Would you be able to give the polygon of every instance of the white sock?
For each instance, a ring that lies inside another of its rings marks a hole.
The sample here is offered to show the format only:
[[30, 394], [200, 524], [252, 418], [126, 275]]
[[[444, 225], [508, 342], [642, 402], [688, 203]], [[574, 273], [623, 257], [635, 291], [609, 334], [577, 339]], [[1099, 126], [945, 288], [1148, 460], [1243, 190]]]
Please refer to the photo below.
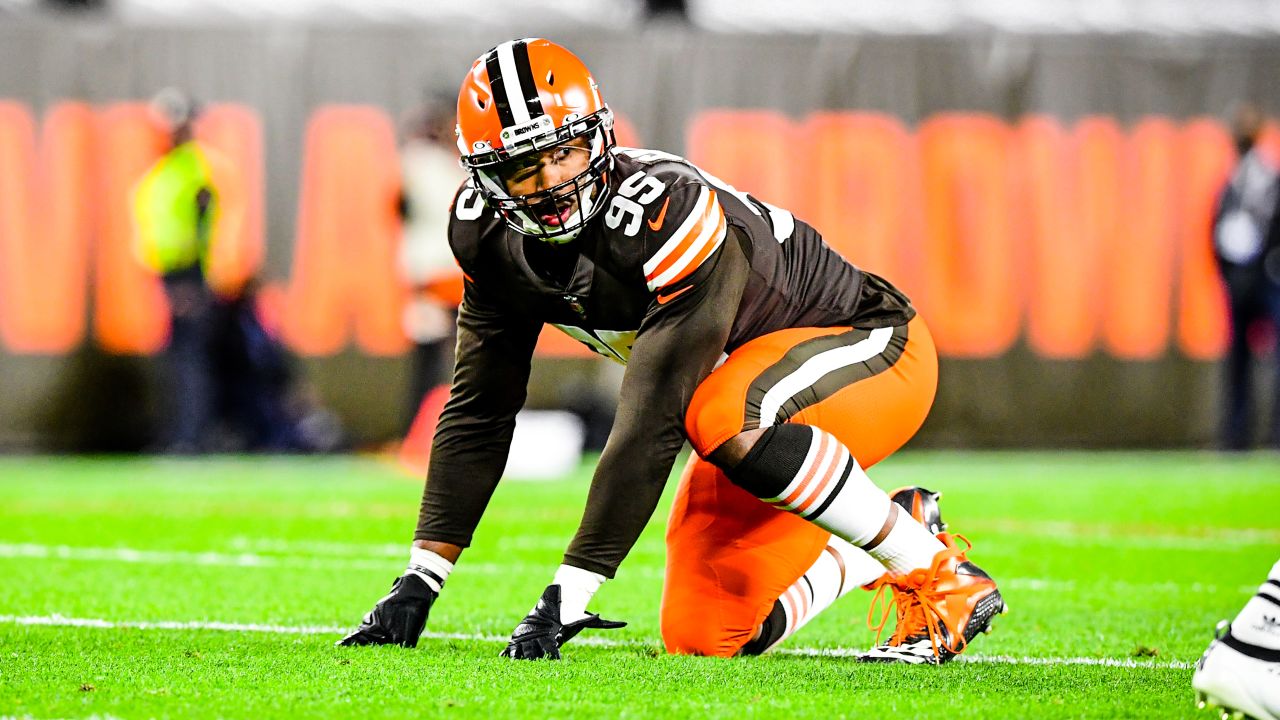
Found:
[[607, 579], [603, 575], [567, 565], [560, 565], [554, 576], [553, 583], [559, 585], [561, 589], [561, 623], [566, 624], [583, 619], [587, 616], [586, 607], [595, 593]]
[[454, 564], [435, 552], [417, 547], [412, 547], [410, 555], [410, 561], [404, 574], [412, 574], [416, 575], [426, 582], [435, 592], [439, 593], [453, 568]]
[[1231, 635], [1248, 644], [1274, 650], [1280, 650], [1280, 561], [1271, 570], [1266, 582], [1260, 586], [1259, 590], [1246, 604], [1231, 624]]
[[878, 561], [859, 548], [836, 536], [829, 538], [827, 546], [813, 565], [800, 579], [783, 593], [779, 599], [785, 615], [785, 630], [766, 651], [776, 646], [852, 589], [860, 587], [877, 579], [885, 572], [885, 567]]
[[890, 500], [885, 492], [872, 483], [845, 446], [834, 435], [812, 426], [813, 435], [807, 456], [797, 474], [779, 496], [765, 501], [799, 515], [862, 548], [889, 569], [901, 573], [929, 566], [937, 553], [946, 549], [936, 537]]

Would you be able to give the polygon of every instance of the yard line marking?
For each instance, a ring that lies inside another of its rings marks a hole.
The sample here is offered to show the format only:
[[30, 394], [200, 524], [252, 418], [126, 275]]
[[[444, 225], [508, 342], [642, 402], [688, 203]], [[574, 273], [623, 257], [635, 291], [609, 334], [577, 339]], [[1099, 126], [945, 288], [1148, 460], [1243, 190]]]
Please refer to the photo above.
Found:
[[[408, 558], [410, 543], [356, 543], [326, 540], [290, 540], [241, 536], [233, 536], [226, 541], [225, 548], [235, 552], [243, 552], [332, 556], [383, 557]], [[541, 551], [562, 552], [565, 548], [566, 538], [559, 536], [505, 536], [492, 539], [491, 547], [503, 553], [515, 551]], [[664, 551], [665, 546], [661, 539], [643, 539], [636, 544], [632, 551], [641, 550], [659, 553]]]
[[[1209, 529], [1196, 536], [1161, 533], [1142, 534], [1105, 525], [1064, 522], [1033, 523], [1013, 520], [998, 520], [969, 523], [977, 533], [1016, 535], [1021, 540], [1038, 540], [1079, 546], [1083, 544], [1138, 549], [1208, 551], [1220, 551], [1243, 545], [1280, 546], [1280, 531], [1261, 529]], [[408, 543], [349, 543], [327, 540], [289, 540], [238, 536], [230, 539], [228, 545], [232, 550], [285, 553], [295, 552], [336, 555], [406, 555]], [[508, 536], [494, 539], [495, 547], [500, 550], [538, 550], [561, 551], [565, 545], [564, 538], [556, 536]], [[662, 546], [660, 540], [653, 545]]]
[[[293, 568], [323, 570], [350, 569], [394, 572], [403, 570], [403, 564], [374, 559], [338, 558], [322, 555], [311, 556], [258, 554], [248, 552], [180, 551], [147, 550], [122, 547], [84, 547], [64, 545], [47, 545], [27, 543], [0, 543], [0, 558], [52, 559], [70, 561], [118, 562], [136, 564], [254, 568]], [[504, 575], [520, 571], [526, 567], [530, 571], [549, 571], [548, 566], [516, 563], [493, 563], [475, 562], [462, 565], [462, 573]], [[631, 576], [646, 578], [662, 578], [663, 568], [635, 568], [626, 570]], [[406, 561], [408, 553], [402, 548]]]
[[[53, 614], [44, 616], [0, 615], [0, 624], [101, 629], [174, 630], [203, 630], [223, 632], [305, 635], [342, 635], [352, 630], [349, 626], [302, 625], [298, 626], [210, 621], [116, 621], [92, 618], [76, 618]], [[964, 655], [957, 659], [966, 663], [1045, 666], [1072, 665], [1181, 670], [1191, 669], [1193, 662], [1080, 657], [1043, 657], [992, 655]], [[448, 633], [425, 631], [421, 637], [432, 639], [505, 643], [509, 638], [504, 635], [492, 635], [480, 633]], [[862, 651], [852, 648], [788, 648], [775, 651], [782, 654], [821, 657], [853, 657]], [[576, 644], [615, 648], [651, 648], [655, 643], [640, 641], [624, 641], [587, 637], [575, 639]]]
[[1074, 545], [1086, 544], [1158, 549], [1219, 550], [1246, 545], [1280, 545], [1280, 531], [1272, 529], [1242, 528], [1206, 528], [1193, 535], [1178, 535], [1165, 532], [1136, 533], [1133, 528], [1124, 528], [1098, 523], [1081, 523], [1066, 521], [1027, 521], [1010, 519], [989, 520], [969, 523], [976, 531], [1017, 535], [1021, 538], [1068, 542]]
[[[1041, 657], [994, 655], [961, 655], [956, 660], [960, 662], [979, 664], [1004, 664], [1050, 666], [1065, 665], [1079, 665], [1127, 668], [1142, 668], [1184, 670], [1192, 668], [1195, 663], [1187, 661], [1164, 661], [1111, 658], [1069, 657]], [[775, 652], [793, 655], [843, 657], [856, 656], [863, 651], [849, 648], [814, 649], [806, 648], [780, 649]]]
[[[85, 547], [23, 543], [12, 544], [0, 543], [0, 558], [25, 558], [163, 565], [256, 568], [292, 568], [330, 571], [340, 569], [372, 570], [394, 572], [404, 569], [395, 563], [374, 559], [339, 558], [323, 555], [311, 556], [262, 554], [247, 552], [228, 553], [222, 552], [162, 551], [120, 547]], [[1235, 593], [1253, 594], [1258, 586], [1251, 584], [1230, 588], [1198, 582], [1186, 583], [1168, 581], [1144, 583], [1103, 579], [1086, 581], [1068, 579], [1007, 577], [999, 581], [1003, 590], [1038, 592], [1066, 592], [1090, 589], [1124, 593]], [[505, 575], [526, 571], [535, 572], [546, 570], [542, 565], [527, 563], [498, 563], [471, 562], [458, 565], [462, 574]], [[663, 568], [639, 567], [624, 569], [628, 576], [649, 579], [662, 579], [665, 573]]]

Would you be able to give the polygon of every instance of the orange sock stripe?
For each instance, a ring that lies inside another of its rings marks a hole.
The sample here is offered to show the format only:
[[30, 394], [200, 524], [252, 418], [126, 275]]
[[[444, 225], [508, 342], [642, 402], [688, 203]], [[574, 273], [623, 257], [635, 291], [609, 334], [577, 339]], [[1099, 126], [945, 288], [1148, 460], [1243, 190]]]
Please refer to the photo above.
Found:
[[794, 491], [781, 501], [786, 507], [791, 508], [798, 498], [802, 496], [805, 490], [817, 475], [825, 470], [822, 460], [826, 453], [831, 440], [829, 435], [825, 433], [819, 433], [819, 443], [816, 451], [814, 464], [810, 468], [808, 472]]
[[826, 489], [835, 478], [839, 476], [844, 465], [843, 459], [846, 453], [843, 448], [838, 448], [827, 472], [816, 489], [801, 506], [796, 509], [797, 514], [805, 514], [816, 505]]
[[788, 611], [787, 615], [789, 628], [793, 628], [799, 616], [797, 610], [797, 605], [789, 590], [783, 594], [781, 598], [785, 606]]

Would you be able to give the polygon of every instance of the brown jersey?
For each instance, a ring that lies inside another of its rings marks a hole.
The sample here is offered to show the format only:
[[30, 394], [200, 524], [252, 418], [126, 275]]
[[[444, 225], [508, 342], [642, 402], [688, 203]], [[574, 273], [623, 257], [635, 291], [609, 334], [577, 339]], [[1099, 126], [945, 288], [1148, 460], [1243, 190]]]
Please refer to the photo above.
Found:
[[595, 473], [583, 521], [564, 562], [611, 577], [651, 515], [683, 441], [683, 418], [693, 392], [722, 356], [749, 340], [784, 328], [839, 326], [871, 328], [905, 324], [915, 313], [905, 296], [881, 278], [857, 269], [828, 247], [816, 231], [787, 212], [742, 193], [678, 157], [663, 152], [620, 148], [615, 153], [606, 205], [573, 242], [556, 247], [511, 230], [471, 186], [463, 185], [454, 201], [449, 243], [466, 276], [453, 388], [436, 433], [416, 538], [466, 546], [504, 467], [517, 412], [523, 403], [534, 344], [543, 324], [548, 322], [610, 359], [627, 364], [615, 424]]

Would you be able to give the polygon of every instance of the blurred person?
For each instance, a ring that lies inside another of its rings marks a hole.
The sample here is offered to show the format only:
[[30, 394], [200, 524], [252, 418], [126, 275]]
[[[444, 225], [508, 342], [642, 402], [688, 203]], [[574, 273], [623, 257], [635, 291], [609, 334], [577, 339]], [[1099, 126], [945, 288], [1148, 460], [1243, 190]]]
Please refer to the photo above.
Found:
[[169, 134], [169, 148], [150, 168], [134, 189], [135, 252], [143, 264], [161, 278], [170, 308], [170, 336], [163, 354], [166, 412], [161, 448], [168, 453], [195, 453], [207, 450], [215, 399], [213, 353], [219, 319], [218, 299], [207, 281], [213, 235], [221, 210], [214, 182], [214, 156], [194, 138], [193, 128], [201, 109], [193, 97], [175, 88], [165, 88], [151, 102], [152, 115]]
[[560, 647], [583, 629], [622, 627], [585, 610], [594, 594], [616, 571], [649, 520], [685, 439], [697, 453], [686, 466], [669, 519], [661, 630], [668, 652], [705, 655], [758, 654], [772, 648], [849, 590], [869, 584], [896, 604], [897, 627], [889, 641], [862, 656], [863, 660], [937, 664], [954, 658], [1006, 608], [996, 585], [941, 526], [933, 493], [909, 488], [892, 499], [863, 472], [902, 446], [922, 425], [936, 393], [937, 357], [928, 329], [907, 298], [886, 280], [852, 266], [825, 244], [817, 231], [785, 210], [740, 192], [674, 154], [615, 147], [611, 112], [587, 68], [569, 51], [544, 39], [504, 42], [475, 60], [458, 98], [459, 146], [472, 177], [455, 198], [449, 243], [466, 277], [453, 388], [435, 436], [415, 539], [406, 571], [341, 645], [416, 644], [435, 600], [471, 537], [503, 472], [517, 412], [524, 402], [533, 349], [543, 323], [551, 323], [601, 354], [626, 364], [616, 423], [594, 473], [583, 519], [550, 583], [502, 652], [512, 658], [560, 657]]
[[1280, 179], [1274, 159], [1267, 156], [1257, 142], [1265, 125], [1265, 116], [1253, 103], [1241, 103], [1234, 110], [1232, 133], [1240, 158], [1220, 195], [1213, 225], [1214, 254], [1228, 293], [1231, 336], [1225, 371], [1225, 411], [1222, 427], [1222, 445], [1229, 450], [1243, 450], [1251, 447], [1255, 404], [1249, 330], [1258, 320], [1270, 320], [1277, 339], [1277, 377], [1273, 394], [1268, 445], [1280, 450], [1280, 210]]
[[412, 421], [428, 392], [446, 382], [451, 368], [456, 310], [460, 300], [461, 274], [448, 246], [448, 229], [451, 201], [467, 177], [460, 164], [455, 135], [456, 120], [454, 99], [436, 97], [431, 102], [410, 111], [404, 124], [405, 139], [401, 149], [402, 187], [399, 210], [402, 221], [402, 239], [399, 253], [401, 273], [413, 292], [403, 318], [406, 335], [412, 342], [409, 398], [405, 428]]
[[1200, 708], [1211, 706], [1221, 711], [1222, 717], [1238, 717], [1237, 712], [1259, 720], [1280, 720], [1280, 560], [1272, 568], [1266, 580], [1233, 621], [1219, 623], [1215, 637], [1197, 664], [1192, 681]]

